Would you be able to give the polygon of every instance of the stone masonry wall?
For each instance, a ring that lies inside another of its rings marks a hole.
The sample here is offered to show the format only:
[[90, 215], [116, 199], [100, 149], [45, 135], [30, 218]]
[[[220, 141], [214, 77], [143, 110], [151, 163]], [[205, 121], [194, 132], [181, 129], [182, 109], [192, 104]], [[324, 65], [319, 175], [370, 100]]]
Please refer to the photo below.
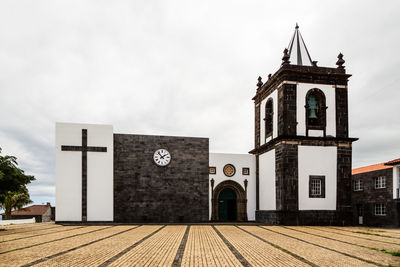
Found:
[[[393, 199], [393, 172], [392, 168], [380, 170], [352, 175], [352, 197], [353, 219], [355, 225], [358, 225], [358, 220], [357, 205], [362, 205], [363, 209], [363, 224], [370, 226], [398, 226], [400, 221], [399, 221], [397, 209], [397, 203]], [[386, 188], [375, 189], [374, 179], [379, 176], [386, 176]], [[375, 215], [375, 203], [382, 203], [386, 204], [386, 216]], [[364, 189], [361, 191], [354, 191], [354, 182], [359, 179], [363, 181], [363, 185]]]
[[[182, 220], [182, 216], [184, 222], [197, 222], [208, 221], [209, 203], [209, 179], [208, 175], [209, 159], [209, 138], [199, 138], [114, 134], [114, 222], [177, 222]], [[167, 149], [171, 154], [171, 162], [165, 167], [157, 166], [153, 160], [153, 155], [156, 150], [162, 148]]]
[[348, 138], [348, 97], [347, 88], [340, 88], [336, 87], [335, 90], [336, 113], [336, 137], [341, 138]]
[[297, 110], [296, 107], [296, 96], [297, 98], [296, 90], [297, 86], [294, 84], [283, 84], [281, 88], [278, 91], [278, 136], [296, 136], [296, 130], [297, 122], [296, 115]]
[[298, 146], [294, 144], [283, 144], [276, 147], [275, 152], [276, 170], [276, 210], [293, 211], [298, 211]]
[[347, 225], [351, 224], [352, 213], [351, 206], [351, 181], [352, 159], [352, 148], [350, 144], [339, 144], [337, 148], [337, 210], [340, 215], [338, 218], [341, 221], [345, 221], [346, 226]]

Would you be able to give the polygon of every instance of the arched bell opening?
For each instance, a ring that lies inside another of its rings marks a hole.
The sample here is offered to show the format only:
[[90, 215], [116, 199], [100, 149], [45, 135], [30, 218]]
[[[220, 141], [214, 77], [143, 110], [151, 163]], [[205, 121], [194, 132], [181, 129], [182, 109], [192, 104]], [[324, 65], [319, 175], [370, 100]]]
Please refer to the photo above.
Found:
[[310, 130], [322, 130], [324, 138], [326, 135], [326, 110], [327, 108], [326, 103], [326, 99], [324, 93], [319, 89], [315, 88], [308, 91], [306, 95], [305, 102], [306, 128], [306, 136], [308, 136]]

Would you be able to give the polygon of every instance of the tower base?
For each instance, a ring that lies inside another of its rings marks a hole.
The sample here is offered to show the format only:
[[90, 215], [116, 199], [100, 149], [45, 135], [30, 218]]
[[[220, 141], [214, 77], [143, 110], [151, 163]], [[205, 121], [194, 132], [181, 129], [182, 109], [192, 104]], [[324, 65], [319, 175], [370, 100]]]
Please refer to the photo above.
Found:
[[352, 225], [352, 212], [342, 212], [330, 210], [315, 210], [293, 211], [273, 211], [257, 210], [256, 213], [256, 222], [268, 225], [326, 225], [343, 226], [347, 226]]

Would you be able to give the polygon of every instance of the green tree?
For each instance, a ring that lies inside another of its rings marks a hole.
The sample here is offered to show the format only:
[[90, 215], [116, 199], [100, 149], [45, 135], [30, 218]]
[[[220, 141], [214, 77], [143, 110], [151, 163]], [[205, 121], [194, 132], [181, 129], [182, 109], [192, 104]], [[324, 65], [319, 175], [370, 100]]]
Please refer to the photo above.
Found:
[[25, 175], [24, 171], [18, 168], [17, 159], [13, 156], [2, 156], [0, 147], [0, 208], [5, 210], [6, 219], [10, 219], [12, 209], [19, 209], [23, 206], [32, 202], [30, 199], [28, 190], [26, 185], [35, 180], [34, 176]]

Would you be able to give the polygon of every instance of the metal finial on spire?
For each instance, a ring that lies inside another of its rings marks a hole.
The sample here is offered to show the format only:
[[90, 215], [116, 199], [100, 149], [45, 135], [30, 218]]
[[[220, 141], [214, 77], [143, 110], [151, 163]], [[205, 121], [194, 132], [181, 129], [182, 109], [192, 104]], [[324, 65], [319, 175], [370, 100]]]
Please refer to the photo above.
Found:
[[336, 68], [343, 69], [346, 67], [342, 65], [346, 62], [345, 61], [343, 58], [343, 54], [341, 53], [340, 52], [337, 58], [338, 58], [338, 62], [337, 60], [336, 64], [338, 67]]
[[301, 34], [299, 30], [299, 27], [297, 22], [296, 24], [295, 31], [292, 38], [291, 39], [288, 47], [290, 59], [291, 59], [292, 64], [299, 65], [303, 65], [312, 66], [312, 60], [309, 53]]
[[263, 85], [262, 78], [261, 76], [258, 77], [258, 81], [257, 85], [258, 89]]
[[281, 64], [282, 66], [287, 65], [291, 64], [290, 63], [289, 59], [290, 57], [288, 53], [288, 49], [286, 47], [283, 52], [284, 54], [282, 58], [282, 64]]

